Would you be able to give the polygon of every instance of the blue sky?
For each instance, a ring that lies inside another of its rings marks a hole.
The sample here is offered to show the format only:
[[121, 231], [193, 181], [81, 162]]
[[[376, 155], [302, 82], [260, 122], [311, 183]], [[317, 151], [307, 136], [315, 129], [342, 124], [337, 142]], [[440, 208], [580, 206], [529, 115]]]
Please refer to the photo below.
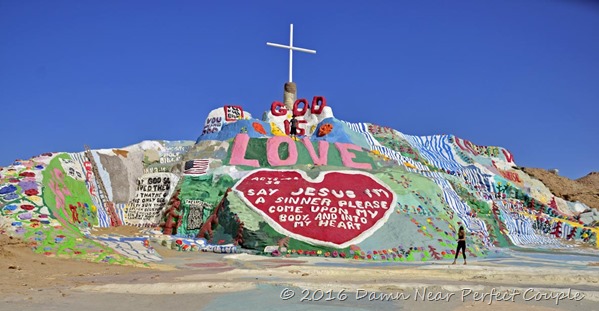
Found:
[[287, 44], [290, 23], [295, 24], [294, 45], [317, 50], [317, 54], [294, 53], [294, 80], [298, 85], [299, 97], [325, 96], [338, 119], [389, 126], [410, 135], [453, 134], [481, 145], [497, 145], [511, 150], [519, 166], [557, 168], [564, 177], [577, 178], [599, 169], [599, 5], [593, 1], [537, 0], [482, 1], [175, 1], [11, 1], [0, 1], [0, 121], [2, 132], [0, 167], [47, 151], [78, 152], [87, 144], [94, 148], [122, 147], [148, 139], [195, 140], [201, 132], [208, 111], [226, 104], [238, 104], [258, 118], [274, 100], [282, 100], [282, 90], [288, 76], [288, 52], [264, 45], [267, 41]]

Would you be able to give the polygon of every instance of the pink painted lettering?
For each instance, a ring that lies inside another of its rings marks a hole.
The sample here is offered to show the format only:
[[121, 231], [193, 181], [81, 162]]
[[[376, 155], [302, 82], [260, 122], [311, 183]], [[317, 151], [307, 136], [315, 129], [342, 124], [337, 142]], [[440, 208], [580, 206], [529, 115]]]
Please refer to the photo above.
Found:
[[301, 140], [308, 151], [315, 165], [327, 165], [329, 143], [325, 141], [319, 141], [318, 147], [320, 155], [321, 156], [317, 156], [316, 151], [315, 153], [314, 147], [310, 141], [307, 137], [305, 137]]
[[[269, 138], [267, 142], [267, 157], [268, 161], [271, 166], [285, 166], [294, 165], [297, 161], [298, 155], [297, 148], [295, 143], [290, 137], [284, 136], [274, 136], [276, 137]], [[284, 160], [280, 158], [278, 150], [282, 143], [287, 143], [288, 147], [288, 157]]]
[[340, 143], [336, 142], [335, 145], [339, 151], [341, 156], [343, 165], [350, 168], [363, 169], [372, 169], [371, 164], [367, 163], [357, 163], [352, 160], [356, 155], [348, 150], [362, 151], [360, 147], [352, 144], [346, 143]]
[[249, 135], [244, 133], [240, 133], [235, 137], [232, 149], [231, 155], [230, 164], [235, 165], [243, 165], [255, 167], [259, 167], [259, 161], [254, 159], [252, 160], [245, 159], [245, 155], [247, 150], [247, 146], [249, 141]]

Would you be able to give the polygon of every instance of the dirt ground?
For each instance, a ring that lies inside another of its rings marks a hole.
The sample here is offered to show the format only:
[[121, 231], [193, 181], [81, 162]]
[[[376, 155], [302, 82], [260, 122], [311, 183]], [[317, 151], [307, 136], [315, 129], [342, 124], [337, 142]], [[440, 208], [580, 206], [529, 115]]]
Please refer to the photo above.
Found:
[[116, 275], [140, 271], [146, 271], [150, 269], [131, 266], [123, 266], [113, 265], [68, 259], [56, 258], [34, 253], [27, 244], [17, 238], [13, 238], [2, 234], [0, 237], [0, 268], [2, 270], [0, 281], [0, 292], [5, 293], [17, 293], [27, 291], [31, 288], [50, 287], [59, 287], [65, 285], [71, 284], [73, 278], [95, 275]]
[[99, 227], [91, 229], [91, 234], [97, 236], [109, 234], [116, 235], [127, 236], [131, 237], [132, 236], [140, 236], [144, 235], [141, 229], [133, 226], [121, 225], [122, 226], [101, 228]]
[[[468, 265], [452, 265], [448, 262], [440, 262], [405, 264], [382, 263], [314, 257], [278, 258], [240, 254], [229, 255], [198, 252], [180, 252], [153, 245], [163, 259], [162, 263], [147, 267], [123, 266], [55, 258], [33, 253], [25, 243], [5, 235], [0, 235], [0, 285], [0, 310], [130, 310], [135, 307], [156, 310], [177, 306], [177, 310], [261, 310], [272, 308], [282, 310], [331, 309], [340, 310], [463, 310], [595, 310], [599, 309], [599, 255], [577, 257], [575, 261], [566, 261], [558, 254], [555, 261], [549, 261], [532, 253], [515, 254], [508, 260], [471, 260]], [[521, 299], [511, 302], [494, 301], [491, 306], [485, 301], [475, 301], [470, 295], [463, 302], [458, 295], [466, 289], [486, 293], [513, 288], [523, 291], [531, 287], [535, 292], [547, 288], [562, 292], [572, 289], [585, 291], [585, 298], [580, 301], [562, 301], [558, 306], [550, 298], [532, 302]], [[348, 301], [304, 301], [302, 295], [321, 292], [348, 293]], [[454, 292], [451, 301], [415, 300], [415, 293], [424, 289], [445, 295]], [[358, 300], [358, 293], [407, 293], [411, 298], [405, 300], [381, 301], [381, 296], [364, 296]], [[295, 297], [283, 299], [283, 292], [294, 289]], [[128, 234], [136, 233], [134, 228], [120, 228]], [[541, 267], [536, 267], [540, 260], [549, 262]], [[103, 232], [94, 234], [114, 233], [114, 229]]]

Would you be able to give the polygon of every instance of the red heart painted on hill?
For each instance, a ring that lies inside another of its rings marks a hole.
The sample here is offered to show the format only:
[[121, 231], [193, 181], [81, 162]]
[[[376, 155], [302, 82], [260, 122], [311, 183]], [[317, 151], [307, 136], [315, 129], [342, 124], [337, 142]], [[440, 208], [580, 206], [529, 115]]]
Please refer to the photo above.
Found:
[[275, 170], [263, 169], [252, 172], [240, 180], [233, 189], [246, 203], [262, 216], [278, 232], [309, 243], [341, 248], [361, 242], [382, 226], [393, 212], [396, 202], [395, 193], [386, 185], [368, 173], [356, 171], [330, 172], [321, 173], [315, 180], [311, 180], [302, 170]]

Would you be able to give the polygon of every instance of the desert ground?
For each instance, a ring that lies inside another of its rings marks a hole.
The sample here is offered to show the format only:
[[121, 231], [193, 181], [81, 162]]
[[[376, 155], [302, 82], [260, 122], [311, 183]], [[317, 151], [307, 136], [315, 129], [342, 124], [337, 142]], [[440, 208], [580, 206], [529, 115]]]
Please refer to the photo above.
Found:
[[[180, 310], [259, 310], [274, 308], [282, 310], [330, 309], [343, 310], [482, 310], [599, 310], [599, 255], [595, 252], [581, 253], [528, 251], [524, 250], [499, 250], [486, 259], [470, 260], [466, 266], [459, 257], [457, 265], [451, 265], [451, 261], [443, 261], [416, 263], [373, 262], [316, 257], [271, 257], [242, 254], [218, 254], [203, 252], [179, 252], [157, 245], [152, 245], [164, 260], [159, 263], [136, 266], [120, 266], [49, 257], [33, 253], [23, 242], [2, 235], [0, 244], [1, 292], [0, 310], [127, 310], [143, 308], [154, 310], [173, 308]], [[133, 234], [122, 228], [122, 234]]]

